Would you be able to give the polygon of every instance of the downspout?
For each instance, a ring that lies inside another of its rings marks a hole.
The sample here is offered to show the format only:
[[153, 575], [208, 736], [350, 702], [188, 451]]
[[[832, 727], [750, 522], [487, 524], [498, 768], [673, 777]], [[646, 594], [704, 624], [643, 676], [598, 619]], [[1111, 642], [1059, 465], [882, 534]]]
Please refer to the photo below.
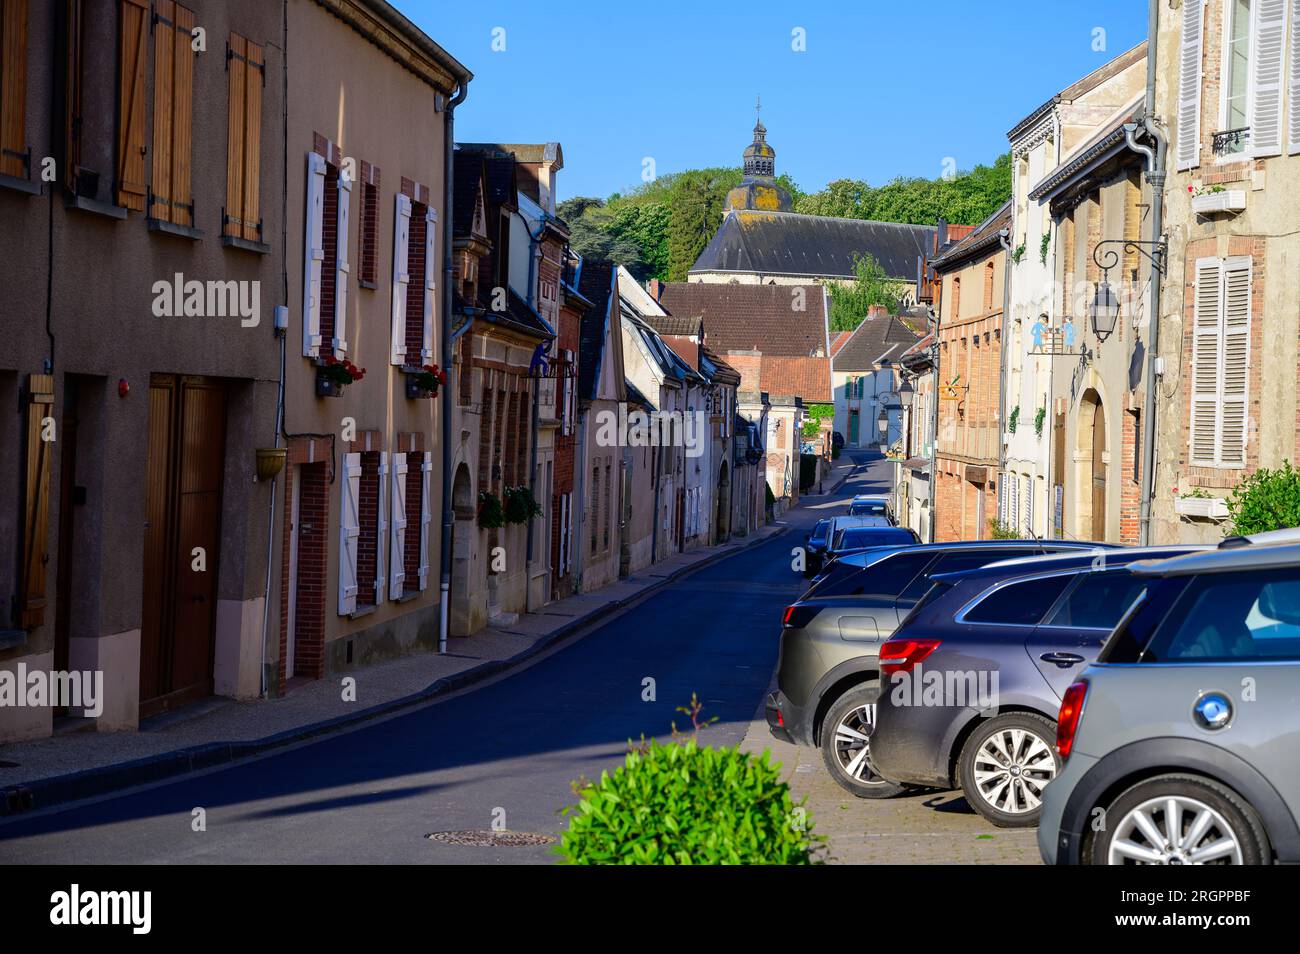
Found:
[[[1158, 358], [1162, 279], [1166, 262], [1164, 249], [1156, 244], [1153, 251], [1151, 307], [1149, 313], [1149, 347], [1146, 359], [1147, 377], [1143, 412], [1142, 493], [1140, 508], [1139, 545], [1149, 545], [1151, 534], [1151, 504], [1154, 491], [1156, 389], [1157, 385], [1156, 363]], [[1137, 123], [1124, 126], [1129, 146], [1144, 154], [1148, 164], [1147, 180], [1151, 187], [1152, 209], [1150, 241], [1161, 242], [1163, 235], [1163, 207], [1162, 200], [1166, 177], [1167, 140], [1152, 118], [1154, 113], [1159, 16], [1158, 0], [1149, 0], [1148, 48], [1147, 53], [1147, 83], [1141, 127], [1156, 143], [1154, 156], [1150, 148], [1136, 144]]]
[[443, 265], [441, 351], [447, 380], [441, 410], [442, 527], [440, 553], [440, 599], [438, 653], [446, 654], [449, 628], [449, 606], [454, 514], [452, 496], [453, 396], [458, 390], [458, 373], [453, 360], [454, 338], [452, 329], [454, 264], [453, 259], [453, 226], [454, 110], [466, 99], [469, 76], [460, 79], [455, 97], [446, 104], [444, 111], [444, 154], [443, 239]]
[[[542, 220], [535, 236], [528, 226], [528, 219], [516, 208], [515, 213], [524, 222], [525, 232], [528, 236], [530, 245], [527, 287], [527, 305], [535, 309], [535, 279], [537, 262], [541, 255], [540, 238], [544, 230], [547, 216], [545, 209], [542, 210]], [[539, 379], [534, 383], [530, 424], [532, 440], [528, 478], [529, 491], [535, 498], [540, 408], [540, 388]], [[529, 569], [533, 560], [535, 519], [530, 518], [526, 529], [526, 565], [525, 576], [526, 582], [525, 603], [527, 603], [527, 591], [530, 583], [529, 576]]]
[[[1008, 326], [1012, 264], [1012, 247], [1010, 241], [1010, 228], [999, 231], [999, 241], [1004, 253], [1004, 282], [1002, 310], [1000, 323], [999, 410], [997, 441], [998, 445], [998, 498], [1004, 497], [1003, 480], [1006, 465], [1006, 451], [1005, 430], [1007, 418], [1007, 392]], [[1000, 518], [1002, 508], [998, 508]], [[1032, 535], [1033, 530], [1032, 525], [1029, 529]]]
[[939, 433], [940, 380], [939, 373], [939, 318], [932, 308], [927, 307], [927, 314], [934, 339], [930, 347], [931, 373], [933, 380], [931, 418], [930, 472], [929, 497], [929, 523], [928, 534], [930, 543], [936, 542], [936, 490], [938, 477], [937, 460], [937, 445]]

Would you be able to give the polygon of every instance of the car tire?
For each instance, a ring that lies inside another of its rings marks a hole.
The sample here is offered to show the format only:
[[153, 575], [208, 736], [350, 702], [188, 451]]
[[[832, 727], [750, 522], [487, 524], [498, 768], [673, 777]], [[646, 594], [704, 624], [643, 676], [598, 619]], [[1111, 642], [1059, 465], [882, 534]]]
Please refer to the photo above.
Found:
[[821, 724], [820, 745], [824, 762], [831, 777], [845, 790], [860, 798], [889, 798], [906, 791], [908, 786], [886, 780], [876, 772], [869, 759], [869, 731], [863, 732], [864, 727], [873, 726], [875, 705], [879, 692], [879, 681], [873, 680], [847, 692], [832, 704]]
[[1036, 825], [1042, 810], [1041, 799], [1042, 789], [1060, 771], [1060, 760], [1055, 750], [1056, 723], [1044, 716], [1025, 712], [1013, 712], [994, 717], [979, 725], [966, 741], [959, 759], [959, 783], [970, 807], [999, 828], [1031, 827]]
[[[1215, 781], [1197, 776], [1170, 774], [1150, 778], [1127, 789], [1105, 809], [1105, 824], [1090, 840], [1082, 855], [1086, 864], [1268, 864], [1272, 854], [1265, 831], [1254, 809], [1233, 790]], [[1169, 801], [1177, 803], [1179, 811], [1178, 829], [1182, 836], [1191, 835], [1194, 827], [1200, 828], [1195, 844], [1155, 845], [1147, 833], [1168, 835]], [[1136, 856], [1152, 852], [1144, 859]]]

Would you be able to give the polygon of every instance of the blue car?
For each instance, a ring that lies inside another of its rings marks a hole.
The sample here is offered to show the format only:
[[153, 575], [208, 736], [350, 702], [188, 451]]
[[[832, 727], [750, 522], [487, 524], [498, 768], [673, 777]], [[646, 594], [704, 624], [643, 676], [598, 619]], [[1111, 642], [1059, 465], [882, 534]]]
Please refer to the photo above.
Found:
[[880, 650], [882, 684], [870, 746], [871, 765], [884, 778], [903, 785], [962, 789], [969, 805], [998, 827], [1034, 826], [1042, 810], [1041, 793], [1061, 768], [1054, 746], [1062, 695], [1086, 665], [1095, 659], [1110, 632], [1146, 585], [1127, 568], [1134, 561], [1177, 556], [1199, 548], [1185, 546], [1110, 550], [1012, 560], [959, 573], [935, 575], [931, 588]]

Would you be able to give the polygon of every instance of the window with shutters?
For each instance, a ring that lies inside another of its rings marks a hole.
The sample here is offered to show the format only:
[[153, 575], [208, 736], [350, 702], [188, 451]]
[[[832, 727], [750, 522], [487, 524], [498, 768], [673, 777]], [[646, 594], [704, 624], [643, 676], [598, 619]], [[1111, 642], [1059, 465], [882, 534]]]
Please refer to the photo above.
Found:
[[145, 132], [145, 64], [150, 28], [150, 12], [147, 0], [121, 0], [120, 8], [117, 147], [116, 164], [116, 192], [118, 205], [136, 211], [144, 211], [146, 198], [145, 163], [147, 148]]
[[303, 354], [310, 357], [345, 356], [347, 351], [346, 326], [350, 271], [349, 256], [349, 228], [353, 182], [341, 169], [342, 158], [337, 146], [321, 140], [328, 157], [316, 151], [307, 154], [307, 199], [305, 207], [304, 266], [304, 323]]
[[1179, 53], [1178, 102], [1174, 143], [1176, 168], [1181, 171], [1196, 167], [1200, 160], [1200, 127], [1203, 42], [1205, 11], [1205, 0], [1184, 0], [1181, 12], [1181, 30]]
[[[417, 592], [426, 588], [428, 568], [426, 555], [427, 549], [428, 501], [427, 497], [428, 471], [425, 465], [425, 454], [418, 452], [405, 453], [407, 471], [405, 475], [405, 508], [407, 524], [401, 554], [404, 570], [403, 593]], [[394, 553], [394, 565], [398, 562], [399, 556]]]
[[610, 543], [612, 515], [613, 511], [612, 502], [612, 467], [609, 463], [605, 465], [604, 497], [603, 504], [604, 509], [602, 550], [608, 550]]
[[26, 180], [30, 179], [31, 167], [31, 152], [26, 142], [25, 111], [27, 71], [28, 0], [0, 0], [0, 174]]
[[192, 156], [193, 77], [195, 54], [192, 47], [192, 33], [195, 23], [194, 12], [172, 0], [154, 0], [152, 29], [153, 37], [154, 72], [152, 122], [152, 162], [151, 181], [147, 198], [147, 215], [150, 220], [191, 228], [195, 223], [191, 176]]
[[266, 78], [265, 54], [261, 46], [233, 32], [228, 39], [226, 55], [228, 96], [227, 179], [226, 196], [222, 220], [222, 235], [226, 238], [265, 244], [263, 220], [260, 210], [260, 144], [262, 96]]
[[435, 249], [437, 213], [430, 205], [428, 188], [403, 177], [401, 190], [396, 197], [397, 209], [394, 246], [391, 363], [400, 366], [417, 368], [433, 362], [433, 322], [436, 297], [436, 266]]
[[1291, 0], [1290, 20], [1291, 24], [1291, 34], [1288, 67], [1288, 141], [1290, 154], [1300, 153], [1300, 0]]
[[1196, 274], [1192, 332], [1190, 464], [1226, 468], [1243, 468], [1246, 462], [1247, 416], [1252, 286], [1252, 262], [1248, 256], [1226, 258], [1201, 258], [1195, 264]]
[[357, 485], [356, 538], [355, 553], [356, 607], [362, 608], [376, 605], [384, 600], [383, 551], [386, 527], [384, 500], [387, 454], [379, 451], [358, 453], [360, 467]]
[[599, 542], [600, 490], [600, 466], [598, 462], [592, 469], [592, 498], [589, 516], [590, 528], [590, 549], [592, 556], [597, 553]]

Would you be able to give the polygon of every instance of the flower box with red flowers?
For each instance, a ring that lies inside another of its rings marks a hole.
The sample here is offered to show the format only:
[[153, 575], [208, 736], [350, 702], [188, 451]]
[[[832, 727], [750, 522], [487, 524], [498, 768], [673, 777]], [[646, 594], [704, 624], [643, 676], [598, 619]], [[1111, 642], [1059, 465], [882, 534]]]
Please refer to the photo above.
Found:
[[446, 372], [442, 370], [435, 363], [418, 368], [407, 369], [406, 384], [406, 394], [408, 398], [417, 399], [437, 396], [440, 386], [445, 385], [447, 379]]
[[363, 379], [366, 373], [365, 368], [358, 368], [349, 360], [330, 355], [321, 359], [316, 368], [316, 393], [318, 397], [340, 397], [345, 386]]

